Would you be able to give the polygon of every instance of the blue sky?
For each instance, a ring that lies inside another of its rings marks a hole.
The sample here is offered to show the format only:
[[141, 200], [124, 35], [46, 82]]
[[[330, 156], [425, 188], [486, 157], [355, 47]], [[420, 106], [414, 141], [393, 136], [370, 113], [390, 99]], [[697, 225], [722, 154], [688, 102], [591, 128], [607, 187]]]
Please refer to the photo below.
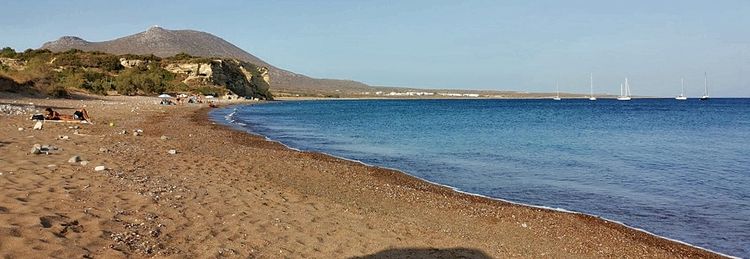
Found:
[[18, 50], [33, 48], [64, 35], [76, 35], [90, 41], [101, 41], [140, 32], [155, 24], [170, 29], [195, 29], [215, 34], [276, 66], [315, 77], [359, 80], [371, 85], [533, 91], [554, 91], [554, 81], [559, 81], [562, 91], [588, 92], [588, 73], [594, 73], [596, 92], [616, 93], [625, 75], [631, 79], [634, 95], [672, 96], [679, 94], [680, 76], [685, 78], [689, 97], [702, 94], [703, 73], [707, 71], [714, 96], [750, 96], [750, 14], [750, 1], [403, 1], [223, 1], [216, 3], [205, 1], [12, 1], [3, 2], [4, 17], [0, 25], [0, 46], [10, 46]]

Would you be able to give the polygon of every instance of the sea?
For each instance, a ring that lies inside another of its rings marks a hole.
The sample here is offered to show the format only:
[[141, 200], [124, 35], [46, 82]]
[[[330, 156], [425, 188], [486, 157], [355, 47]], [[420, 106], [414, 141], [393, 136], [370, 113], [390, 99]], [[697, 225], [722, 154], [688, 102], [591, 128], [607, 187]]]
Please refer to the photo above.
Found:
[[214, 120], [257, 134], [299, 150], [321, 152], [377, 166], [396, 169], [425, 180], [454, 188], [460, 191], [520, 203], [595, 215], [658, 235], [729, 255], [750, 258], [750, 99], [714, 99], [709, 100], [637, 99], [628, 102], [612, 100], [523, 100], [458, 99], [438, 100], [325, 100], [272, 102], [260, 105], [234, 106], [215, 110], [210, 114]]

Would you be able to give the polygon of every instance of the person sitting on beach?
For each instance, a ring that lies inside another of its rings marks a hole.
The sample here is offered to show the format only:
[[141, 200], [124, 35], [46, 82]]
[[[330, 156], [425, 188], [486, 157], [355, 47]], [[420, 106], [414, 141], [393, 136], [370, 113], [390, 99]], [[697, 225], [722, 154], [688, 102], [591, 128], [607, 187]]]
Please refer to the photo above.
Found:
[[46, 112], [45, 119], [48, 120], [74, 121], [89, 121], [90, 117], [85, 109], [81, 109], [77, 110], [72, 114], [74, 115], [64, 115], [59, 113], [55, 111], [51, 108], [46, 108], [45, 110]]

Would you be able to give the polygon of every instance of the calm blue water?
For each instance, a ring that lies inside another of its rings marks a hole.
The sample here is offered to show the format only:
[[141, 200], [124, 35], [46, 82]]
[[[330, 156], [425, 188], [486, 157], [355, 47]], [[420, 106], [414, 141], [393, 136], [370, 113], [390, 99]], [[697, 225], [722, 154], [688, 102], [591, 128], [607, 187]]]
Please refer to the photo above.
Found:
[[681, 102], [670, 99], [642, 99], [629, 102], [574, 100], [556, 102], [549, 100], [369, 100], [281, 102], [219, 110], [211, 114], [217, 120], [232, 119], [235, 124], [298, 149], [323, 152], [381, 166], [396, 168], [423, 179], [451, 186], [463, 191], [524, 203], [560, 208], [597, 215], [665, 236], [735, 256], [750, 257], [750, 99], [713, 99], [707, 102], [692, 100]]

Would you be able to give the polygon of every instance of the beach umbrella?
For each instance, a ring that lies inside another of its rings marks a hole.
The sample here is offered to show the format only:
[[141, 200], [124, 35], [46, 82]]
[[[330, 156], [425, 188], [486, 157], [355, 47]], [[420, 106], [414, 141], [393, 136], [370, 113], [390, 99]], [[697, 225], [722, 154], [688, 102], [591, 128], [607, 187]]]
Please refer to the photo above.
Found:
[[167, 94], [162, 94], [157, 97], [162, 98], [171, 98], [173, 97]]

